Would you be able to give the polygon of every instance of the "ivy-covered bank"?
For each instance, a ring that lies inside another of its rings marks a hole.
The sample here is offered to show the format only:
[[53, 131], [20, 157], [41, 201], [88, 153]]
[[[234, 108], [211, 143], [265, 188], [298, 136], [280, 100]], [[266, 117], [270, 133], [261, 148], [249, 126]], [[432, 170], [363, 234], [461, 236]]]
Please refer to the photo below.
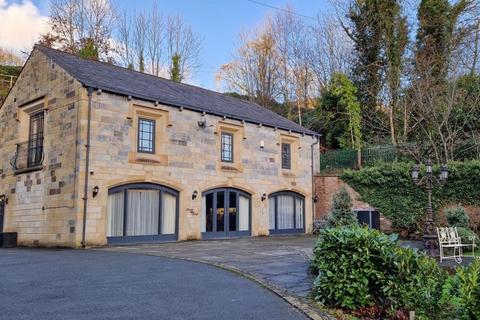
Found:
[[[423, 188], [414, 185], [410, 174], [413, 163], [399, 162], [381, 164], [359, 170], [347, 170], [341, 175], [341, 179], [347, 183], [360, 194], [362, 200], [377, 208], [386, 217], [392, 221], [394, 228], [405, 229], [412, 231], [420, 230], [422, 221], [424, 217], [427, 195]], [[453, 162], [448, 164], [450, 174], [446, 186], [434, 189], [432, 201], [435, 211], [448, 204], [456, 204], [476, 206], [480, 206], [480, 160], [465, 162]], [[436, 166], [433, 171], [438, 175], [440, 167]], [[424, 175], [424, 168], [421, 169], [420, 177]]]

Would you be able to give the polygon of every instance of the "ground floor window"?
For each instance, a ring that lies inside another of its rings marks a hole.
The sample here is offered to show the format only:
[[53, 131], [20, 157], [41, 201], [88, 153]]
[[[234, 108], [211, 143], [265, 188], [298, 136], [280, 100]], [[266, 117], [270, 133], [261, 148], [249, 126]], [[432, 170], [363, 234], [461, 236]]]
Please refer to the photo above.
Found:
[[143, 240], [162, 240], [162, 235], [165, 240], [168, 238], [176, 239], [178, 214], [178, 192], [169, 188], [159, 185], [158, 184], [133, 184], [121, 186], [109, 190], [108, 203], [107, 226], [107, 236], [110, 242], [129, 240], [119, 238], [138, 237], [143, 237]]
[[208, 191], [202, 194], [202, 200], [201, 229], [204, 238], [213, 237], [222, 237], [231, 236], [250, 235], [251, 205], [251, 196], [243, 191], [231, 188], [223, 188]]
[[274, 234], [277, 233], [287, 233], [304, 232], [304, 217], [305, 213], [304, 202], [304, 197], [297, 193], [285, 191], [272, 194], [269, 198], [269, 225], [270, 233]]

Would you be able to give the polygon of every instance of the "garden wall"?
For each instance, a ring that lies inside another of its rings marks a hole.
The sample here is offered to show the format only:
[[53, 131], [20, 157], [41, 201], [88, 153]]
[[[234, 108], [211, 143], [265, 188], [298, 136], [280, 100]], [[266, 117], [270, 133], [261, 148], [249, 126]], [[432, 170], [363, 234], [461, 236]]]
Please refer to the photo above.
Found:
[[[374, 208], [372, 205], [360, 200], [360, 195], [346, 183], [340, 179], [339, 175], [315, 175], [315, 185], [316, 195], [318, 196], [318, 200], [316, 204], [316, 219], [319, 220], [323, 219], [330, 213], [333, 196], [339, 191], [341, 187], [345, 187], [352, 199], [353, 209], [356, 210], [370, 210]], [[392, 225], [390, 221], [380, 214], [380, 229], [385, 232], [392, 232]]]

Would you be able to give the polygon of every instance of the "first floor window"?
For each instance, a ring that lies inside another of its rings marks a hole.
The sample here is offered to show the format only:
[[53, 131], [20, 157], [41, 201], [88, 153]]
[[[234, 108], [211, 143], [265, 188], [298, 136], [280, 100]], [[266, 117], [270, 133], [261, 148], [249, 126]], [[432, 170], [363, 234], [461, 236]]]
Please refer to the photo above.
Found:
[[137, 151], [144, 153], [155, 153], [155, 120], [142, 118], [139, 118], [138, 127], [138, 146]]
[[287, 143], [282, 143], [281, 146], [281, 157], [282, 169], [291, 169], [291, 144]]
[[31, 115], [30, 118], [29, 131], [28, 148], [27, 167], [32, 167], [41, 164], [43, 157], [43, 151], [44, 129], [44, 112], [42, 111]]
[[224, 162], [233, 162], [233, 134], [231, 133], [222, 132], [221, 135], [221, 161]]

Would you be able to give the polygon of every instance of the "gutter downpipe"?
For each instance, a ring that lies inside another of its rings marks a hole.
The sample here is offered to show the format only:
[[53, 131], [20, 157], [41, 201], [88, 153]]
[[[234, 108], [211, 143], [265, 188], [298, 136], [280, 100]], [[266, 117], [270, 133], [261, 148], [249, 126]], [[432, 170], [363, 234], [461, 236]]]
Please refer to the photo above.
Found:
[[316, 205], [314, 199], [316, 195], [315, 175], [314, 158], [314, 146], [319, 144], [320, 142], [320, 135], [316, 135], [316, 142], [314, 142], [311, 146], [311, 164], [312, 184], [312, 229], [314, 226], [314, 224], [316, 216]]
[[91, 129], [91, 120], [92, 98], [93, 88], [89, 87], [87, 88], [88, 94], [88, 109], [87, 132], [87, 139], [85, 147], [86, 147], [86, 153], [85, 174], [84, 189], [83, 204], [84, 202], [83, 211], [83, 219], [82, 238], [81, 245], [84, 249], [86, 245], [85, 241], [86, 239], [86, 225], [87, 217], [88, 195], [89, 171], [90, 151]]

